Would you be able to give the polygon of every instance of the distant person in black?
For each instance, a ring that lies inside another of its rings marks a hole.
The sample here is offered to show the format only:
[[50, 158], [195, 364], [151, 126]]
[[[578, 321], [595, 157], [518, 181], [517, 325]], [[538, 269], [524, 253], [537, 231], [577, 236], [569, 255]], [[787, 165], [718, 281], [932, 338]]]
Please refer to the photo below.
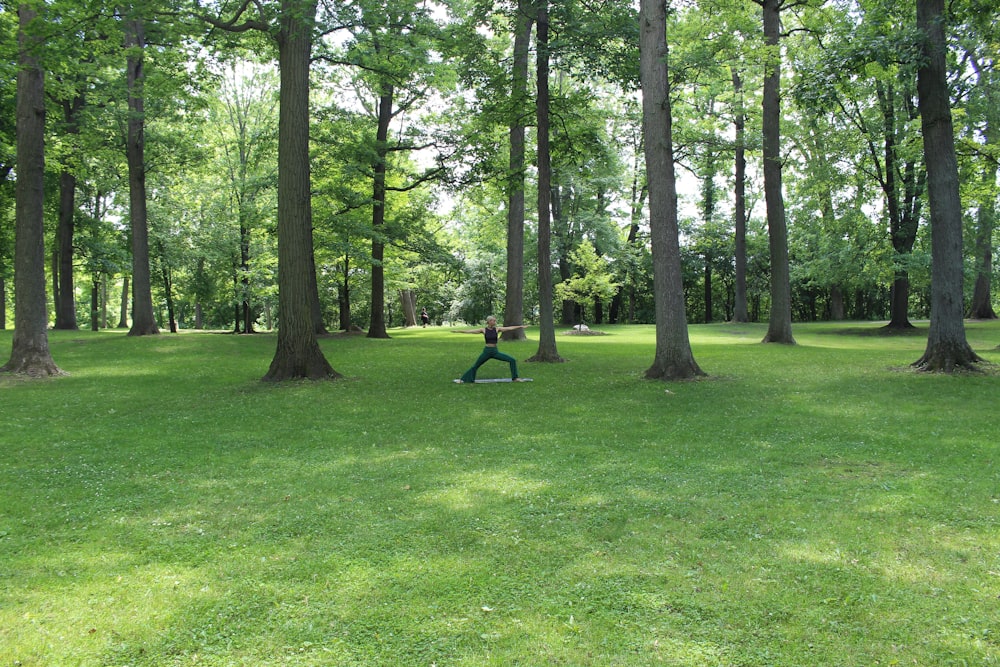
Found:
[[422, 310], [420, 317], [424, 328], [426, 328], [429, 322], [429, 316], [425, 306]]
[[485, 348], [473, 366], [462, 375], [459, 383], [475, 383], [477, 370], [487, 361], [493, 359], [506, 362], [510, 365], [511, 377], [512, 381], [520, 381], [518, 373], [516, 360], [512, 357], [500, 352], [497, 348], [499, 333], [504, 331], [528, 328], [523, 325], [496, 327], [496, 320], [495, 316], [489, 316], [486, 321], [486, 326], [482, 328], [456, 331], [454, 333], [483, 334], [485, 338]]

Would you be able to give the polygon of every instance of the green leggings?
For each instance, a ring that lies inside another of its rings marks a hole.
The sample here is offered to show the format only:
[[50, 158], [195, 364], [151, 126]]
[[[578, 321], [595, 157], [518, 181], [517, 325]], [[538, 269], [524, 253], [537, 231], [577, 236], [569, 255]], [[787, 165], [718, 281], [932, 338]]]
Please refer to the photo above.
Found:
[[475, 381], [477, 369], [490, 359], [495, 359], [509, 363], [511, 372], [511, 379], [518, 379], [518, 373], [516, 360], [512, 357], [501, 352], [495, 347], [486, 346], [474, 365], [462, 375], [461, 379], [463, 383], [471, 383]]

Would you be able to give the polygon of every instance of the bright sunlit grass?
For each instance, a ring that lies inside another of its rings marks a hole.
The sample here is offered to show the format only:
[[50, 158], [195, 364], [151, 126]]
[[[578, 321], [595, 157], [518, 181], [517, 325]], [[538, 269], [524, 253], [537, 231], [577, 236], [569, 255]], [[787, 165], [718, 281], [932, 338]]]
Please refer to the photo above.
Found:
[[[390, 340], [334, 336], [320, 342], [342, 382], [260, 383], [274, 352], [275, 337], [190, 333], [135, 339], [118, 332], [50, 332], [53, 357], [68, 376], [38, 382], [0, 375], [0, 665], [429, 665], [447, 666], [512, 665], [987, 665], [1000, 663], [1000, 475], [997, 463], [998, 374], [927, 375], [907, 368], [923, 351], [925, 336], [878, 336], [876, 323], [796, 325], [797, 347], [760, 345], [765, 326], [720, 324], [690, 327], [695, 356], [708, 379], [667, 385], [641, 379], [655, 352], [652, 326], [602, 327], [607, 336], [557, 336], [562, 365], [519, 364], [530, 384], [453, 385], [480, 352], [481, 340], [435, 328], [392, 331]], [[983, 357], [1000, 364], [1000, 323], [968, 323], [969, 342]], [[529, 330], [530, 341], [500, 347], [521, 360], [537, 349], [537, 330]], [[503, 377], [507, 365], [489, 361], [480, 377]], [[10, 351], [10, 331], [0, 333], [0, 350]]]

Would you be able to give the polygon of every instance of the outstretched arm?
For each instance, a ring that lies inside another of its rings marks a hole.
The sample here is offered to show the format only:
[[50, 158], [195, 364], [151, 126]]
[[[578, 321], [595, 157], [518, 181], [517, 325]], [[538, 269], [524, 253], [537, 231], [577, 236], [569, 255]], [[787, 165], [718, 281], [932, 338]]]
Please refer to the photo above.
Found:
[[497, 330], [501, 332], [520, 329], [524, 329], [528, 328], [528, 325], [514, 325], [510, 326], [497, 327]]
[[479, 329], [465, 330], [451, 330], [452, 333], [475, 334], [480, 334], [484, 333], [484, 329], [480, 328]]

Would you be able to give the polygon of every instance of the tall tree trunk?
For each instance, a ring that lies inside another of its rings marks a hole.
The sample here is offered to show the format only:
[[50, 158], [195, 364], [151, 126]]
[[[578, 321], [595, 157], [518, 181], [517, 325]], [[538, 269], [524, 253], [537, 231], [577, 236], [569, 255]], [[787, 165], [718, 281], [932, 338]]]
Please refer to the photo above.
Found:
[[119, 328], [128, 328], [128, 318], [130, 310], [129, 306], [131, 301], [130, 296], [130, 279], [129, 275], [124, 275], [123, 279], [120, 309], [120, 317], [117, 326]]
[[704, 375], [694, 359], [690, 346], [686, 320], [678, 230], [676, 182], [672, 141], [672, 128], [666, 34], [666, 0], [640, 0], [640, 78], [642, 91], [643, 125], [647, 178], [649, 185], [649, 211], [654, 273], [654, 294], [656, 318], [656, 349], [653, 365], [644, 373], [648, 379], [677, 380]]
[[308, 275], [309, 281], [308, 289], [313, 321], [314, 331], [316, 335], [324, 335], [329, 333], [324, 322], [322, 306], [319, 296], [318, 280], [315, 259], [315, 249], [312, 243], [310, 243], [311, 247], [309, 260], [310, 270]]
[[[891, 242], [898, 258], [904, 259], [911, 254], [917, 235], [920, 211], [920, 197], [923, 184], [912, 161], [907, 161], [901, 166], [901, 158], [897, 149], [897, 129], [896, 112], [897, 96], [895, 88], [876, 81], [876, 91], [883, 118], [884, 174], [881, 184], [884, 194], [891, 235]], [[901, 264], [895, 268], [890, 298], [890, 320], [886, 328], [890, 330], [906, 331], [914, 328], [909, 319], [909, 302], [910, 286], [908, 270]], [[908, 101], [906, 106], [911, 116], [916, 113]], [[904, 91], [900, 91], [902, 100], [910, 99]]]
[[294, 379], [330, 379], [340, 377], [325, 358], [316, 338], [309, 291], [313, 252], [309, 142], [309, 72], [313, 28], [316, 12], [316, 0], [282, 0], [280, 26], [278, 36], [280, 84], [279, 89], [278, 216], [279, 296], [280, 317], [275, 355], [263, 381], [278, 381]]
[[[105, 271], [96, 271], [94, 279], [98, 287], [98, 303], [99, 311], [97, 315], [98, 322], [97, 327], [100, 329], [108, 329], [108, 284], [111, 276]], [[93, 196], [93, 201], [90, 202], [92, 219], [96, 221], [103, 219], [104, 212], [102, 206], [104, 199], [104, 194], [100, 190], [96, 190]], [[96, 228], [93, 233], [96, 239], [97, 233]]]
[[[519, 0], [515, 22], [515, 30], [513, 50], [512, 91], [510, 104], [509, 153], [507, 188], [508, 207], [507, 216], [507, 272], [503, 326], [516, 326], [523, 323], [524, 271], [525, 172], [525, 125], [523, 114], [527, 106], [527, 91], [530, 39], [533, 21], [531, 0]], [[525, 329], [514, 329], [501, 333], [502, 341], [526, 340]]]
[[[559, 282], [568, 281], [572, 276], [572, 270], [569, 255], [570, 250], [573, 245], [573, 231], [564, 211], [571, 208], [572, 202], [566, 201], [572, 196], [568, 188], [559, 187], [560, 174], [553, 169], [551, 181], [555, 183], [552, 187], [551, 201], [552, 227], [555, 231], [556, 251]], [[563, 325], [570, 326], [578, 322], [579, 305], [573, 299], [562, 299], [559, 304], [560, 308], [559, 322]]]
[[[78, 329], [76, 310], [74, 278], [74, 231], [75, 197], [77, 181], [75, 174], [68, 168], [64, 168], [60, 175], [60, 200], [58, 230], [58, 297], [55, 301], [55, 329], [70, 330]], [[78, 113], [84, 107], [84, 98], [76, 95], [73, 99], [62, 104], [67, 135], [79, 135]]]
[[60, 173], [60, 199], [56, 254], [57, 260], [55, 264], [58, 289], [55, 294], [55, 322], [52, 328], [63, 330], [78, 330], [73, 269], [74, 204], [76, 185], [76, 177], [69, 171], [65, 169]]
[[539, 344], [536, 354], [527, 361], [548, 362], [563, 362], [557, 350], [554, 326], [553, 291], [551, 252], [551, 212], [552, 184], [549, 139], [549, 87], [548, 0], [541, 0], [538, 5], [536, 43], [536, 56], [537, 98], [536, 103], [538, 184], [538, 280], [540, 325], [539, 330]]
[[[251, 301], [250, 264], [250, 239], [251, 231], [247, 223], [241, 219], [240, 227], [240, 243], [241, 307], [244, 333], [254, 333], [254, 322], [253, 309]], [[245, 215], [242, 205], [239, 212], [241, 218]]]
[[49, 257], [50, 263], [50, 274], [52, 282], [53, 300], [54, 305], [59, 304], [59, 257], [58, 248], [53, 248]]
[[791, 294], [785, 209], [783, 200], [780, 127], [781, 122], [780, 89], [781, 56], [778, 48], [780, 40], [780, 8], [782, 0], [762, 0], [765, 43], [772, 49], [769, 53], [763, 88], [762, 119], [763, 127], [763, 167], [766, 214], [768, 224], [771, 274], [770, 282], [771, 304], [768, 332], [762, 341], [766, 343], [794, 344], [791, 322]]
[[370, 323], [367, 338], [388, 338], [385, 321], [384, 274], [384, 253], [385, 243], [381, 236], [385, 220], [386, 192], [386, 176], [388, 149], [387, 144], [389, 124], [391, 120], [394, 89], [391, 84], [385, 83], [380, 96], [376, 145], [376, 160], [374, 166], [372, 260], [372, 286]]
[[234, 325], [232, 332], [235, 334], [241, 334], [241, 328], [240, 293], [239, 274], [238, 269], [234, 261], [232, 277], [233, 289], [233, 310], [232, 314]]
[[844, 294], [842, 288], [838, 285], [833, 285], [830, 289], [830, 319], [836, 321], [840, 321], [845, 319], [845, 315]]
[[151, 335], [159, 333], [155, 318], [151, 292], [151, 284], [144, 146], [144, 63], [143, 50], [145, 46], [144, 26], [141, 19], [129, 16], [125, 21], [125, 44], [127, 53], [128, 116], [126, 149], [129, 178], [129, 195], [132, 243], [132, 284], [133, 296], [132, 327], [127, 334], [131, 336]]
[[99, 330], [100, 302], [100, 297], [101, 281], [96, 275], [93, 279], [91, 287], [90, 312], [91, 316], [91, 331], [96, 332]]
[[[7, 272], [7, 257], [0, 256], [0, 330], [5, 330], [7, 321], [7, 308], [6, 281], [5, 276]], [[0, 187], [6, 181], [13, 168], [13, 164], [0, 164]]]
[[734, 207], [735, 229], [735, 284], [733, 322], [749, 322], [747, 303], [746, 270], [747, 266], [746, 247], [746, 231], [747, 227], [746, 212], [746, 166], [745, 111], [743, 107], [743, 83], [738, 71], [733, 67], [732, 74], [733, 87], [736, 100], [736, 107], [734, 111], [735, 141], [735, 196]]
[[713, 323], [713, 301], [712, 270], [712, 265], [714, 258], [711, 252], [706, 252], [704, 256], [704, 302], [705, 312], [704, 310], [705, 323]]
[[993, 247], [992, 238], [996, 223], [996, 214], [995, 195], [992, 194], [996, 183], [997, 166], [993, 164], [984, 170], [983, 188], [992, 195], [988, 198], [984, 197], [980, 202], [978, 210], [975, 249], [975, 282], [970, 314], [971, 318], [984, 320], [997, 319], [997, 315], [993, 308], [991, 283]]
[[[998, 319], [992, 304], [992, 289], [991, 285], [993, 246], [992, 239], [996, 224], [996, 180], [1000, 167], [997, 162], [988, 160], [982, 171], [981, 182], [982, 194], [978, 206], [975, 248], [975, 283], [969, 317], [976, 319]], [[991, 87], [987, 93], [990, 99], [989, 109], [984, 131], [984, 139], [987, 146], [996, 146], [1000, 141], [1000, 113], [995, 105], [1000, 101], [1000, 95]], [[984, 72], [977, 62], [975, 66], [981, 82], [984, 76], [991, 76], [993, 72]]]
[[917, 24], [923, 35], [924, 59], [918, 71], [918, 94], [926, 167], [932, 243], [931, 318], [927, 345], [924, 355], [913, 365], [923, 370], [951, 372], [957, 369], [974, 368], [975, 363], [982, 361], [973, 351], [967, 342], [964, 328], [963, 289], [962, 214], [947, 74], [944, 22], [944, 0], [917, 0]]
[[100, 326], [103, 330], [108, 328], [108, 280], [109, 276], [103, 273], [100, 281], [101, 285], [100, 299], [101, 315]]
[[403, 312], [404, 320], [404, 326], [408, 327], [415, 326], [417, 322], [416, 309], [416, 301], [413, 289], [401, 289], [399, 293], [400, 304]]
[[351, 325], [351, 302], [350, 279], [350, 259], [349, 255], [345, 254], [341, 275], [341, 279], [338, 283], [339, 326], [339, 330], [348, 331]]
[[[710, 229], [715, 216], [716, 204], [716, 193], [715, 178], [717, 173], [716, 160], [715, 156], [710, 154], [707, 160], [702, 188], [702, 212], [705, 228]], [[704, 291], [705, 323], [713, 323], [713, 289], [712, 285], [714, 254], [709, 244], [704, 254]]]
[[35, 55], [40, 39], [29, 35], [36, 34], [34, 23], [38, 18], [37, 12], [26, 4], [18, 8], [19, 20], [18, 42], [19, 48], [19, 66], [16, 85], [16, 155], [18, 170], [15, 193], [15, 294], [15, 326], [10, 359], [0, 370], [32, 376], [50, 376], [63, 374], [52, 359], [48, 342], [45, 272], [44, 225], [44, 157], [45, 109], [44, 72]]
[[162, 246], [157, 246], [161, 259], [159, 263], [161, 271], [161, 276], [163, 283], [166, 304], [167, 308], [169, 331], [177, 334], [178, 330], [175, 318], [175, 311], [172, 293], [172, 280], [170, 270], [166, 262], [162, 259], [164, 254]]
[[[876, 82], [879, 103], [882, 109], [884, 142], [884, 160], [885, 166], [883, 187], [886, 199], [886, 209], [889, 219], [893, 246], [898, 256], [902, 257], [912, 249], [912, 243], [908, 244], [900, 223], [901, 216], [896, 175], [898, 169], [896, 161], [895, 138], [896, 133], [894, 91], [891, 87], [887, 89], [880, 82]], [[908, 317], [909, 289], [909, 280], [908, 271], [902, 266], [897, 266], [894, 270], [894, 275], [890, 295], [890, 321], [887, 328], [894, 329], [913, 329]]]

